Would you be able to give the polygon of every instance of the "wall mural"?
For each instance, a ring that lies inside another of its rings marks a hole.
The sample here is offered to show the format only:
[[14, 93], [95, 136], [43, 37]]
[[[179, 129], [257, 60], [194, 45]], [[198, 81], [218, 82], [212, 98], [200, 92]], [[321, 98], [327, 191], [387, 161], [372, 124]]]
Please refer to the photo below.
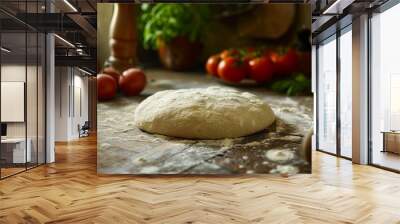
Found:
[[272, 174], [288, 175], [311, 172], [311, 146], [313, 98], [311, 92], [311, 48], [310, 39], [311, 19], [310, 7], [306, 4], [158, 4], [98, 4], [98, 41], [98, 52], [99, 73], [97, 77], [98, 97], [98, 173], [105, 174]]

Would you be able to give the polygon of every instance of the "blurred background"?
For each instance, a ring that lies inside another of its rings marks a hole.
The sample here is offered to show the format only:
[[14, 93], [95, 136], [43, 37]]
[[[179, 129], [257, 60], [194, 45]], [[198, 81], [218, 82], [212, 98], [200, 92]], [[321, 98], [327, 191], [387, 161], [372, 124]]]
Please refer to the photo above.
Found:
[[[207, 61], [210, 57], [226, 51], [234, 51], [232, 56], [238, 56], [243, 61], [267, 55], [273, 60], [285, 60], [285, 55], [289, 52], [296, 52], [295, 57], [288, 58], [297, 65], [286, 73], [301, 73], [310, 83], [311, 71], [311, 6], [306, 4], [165, 4], [159, 3], [157, 4], [135, 4], [131, 10], [135, 11], [135, 17], [125, 18], [126, 26], [118, 31], [121, 35], [129, 29], [134, 29], [135, 53], [135, 61], [143, 68], [164, 68], [169, 70], [191, 72], [191, 71], [206, 72], [205, 68]], [[113, 53], [110, 50], [110, 36], [119, 34], [110, 34], [110, 28], [114, 10], [116, 6], [110, 3], [98, 4], [98, 31], [98, 70], [102, 70]], [[283, 61], [283, 65], [277, 65], [277, 67], [289, 67]], [[134, 24], [128, 22], [133, 18]], [[291, 76], [283, 76], [287, 78]]]

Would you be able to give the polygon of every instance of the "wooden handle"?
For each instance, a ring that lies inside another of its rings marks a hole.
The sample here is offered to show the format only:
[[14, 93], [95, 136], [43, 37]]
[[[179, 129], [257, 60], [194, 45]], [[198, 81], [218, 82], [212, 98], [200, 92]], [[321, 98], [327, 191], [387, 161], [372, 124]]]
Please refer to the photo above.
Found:
[[111, 54], [107, 62], [106, 61], [106, 66], [111, 66], [121, 71], [136, 65], [137, 61], [136, 55], [137, 39], [136, 11], [136, 4], [131, 4], [115, 3], [114, 8], [113, 15], [110, 26], [110, 39], [109, 43], [111, 52]]

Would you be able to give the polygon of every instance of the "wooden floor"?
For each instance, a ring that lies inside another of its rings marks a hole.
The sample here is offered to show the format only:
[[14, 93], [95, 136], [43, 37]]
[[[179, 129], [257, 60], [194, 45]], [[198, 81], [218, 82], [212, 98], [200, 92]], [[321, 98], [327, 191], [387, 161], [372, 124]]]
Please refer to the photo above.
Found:
[[26, 170], [24, 166], [23, 168], [1, 168], [1, 176], [2, 178], [5, 177], [21, 172], [22, 172]]
[[387, 224], [392, 223], [400, 223], [400, 175], [372, 167], [353, 165], [347, 160], [340, 159], [321, 153], [313, 153], [313, 175], [298, 175], [287, 178], [267, 175], [263, 176], [221, 177], [146, 177], [120, 176], [96, 176], [96, 140], [93, 136], [80, 141], [57, 145], [57, 163], [40, 167], [7, 179], [0, 181], [0, 223], [138, 223], [165, 223], [169, 224], [190, 223], [355, 223]]
[[390, 152], [382, 152], [379, 150], [375, 150], [373, 156], [373, 160], [374, 164], [375, 164], [393, 169], [398, 170], [400, 170], [400, 155]]

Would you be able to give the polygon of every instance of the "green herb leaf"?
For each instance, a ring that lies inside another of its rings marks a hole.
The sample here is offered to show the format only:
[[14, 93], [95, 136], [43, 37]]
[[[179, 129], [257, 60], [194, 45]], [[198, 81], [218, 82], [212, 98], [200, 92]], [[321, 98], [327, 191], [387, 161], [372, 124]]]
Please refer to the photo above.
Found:
[[157, 4], [143, 4], [141, 7], [141, 13], [139, 21], [139, 28], [142, 34], [140, 38], [143, 44], [144, 48], [149, 49], [149, 48], [156, 49], [158, 40], [161, 39], [167, 42], [178, 36], [184, 36], [193, 42], [199, 40], [202, 33], [203, 33], [204, 29], [208, 22], [210, 11], [207, 5], [197, 4], [159, 3]]
[[311, 88], [311, 80], [308, 79], [304, 74], [298, 73], [299, 74], [295, 74], [290, 78], [276, 81], [271, 85], [271, 89], [274, 91], [284, 93], [288, 95], [289, 96], [297, 95], [302, 93], [306, 93], [310, 92]]

